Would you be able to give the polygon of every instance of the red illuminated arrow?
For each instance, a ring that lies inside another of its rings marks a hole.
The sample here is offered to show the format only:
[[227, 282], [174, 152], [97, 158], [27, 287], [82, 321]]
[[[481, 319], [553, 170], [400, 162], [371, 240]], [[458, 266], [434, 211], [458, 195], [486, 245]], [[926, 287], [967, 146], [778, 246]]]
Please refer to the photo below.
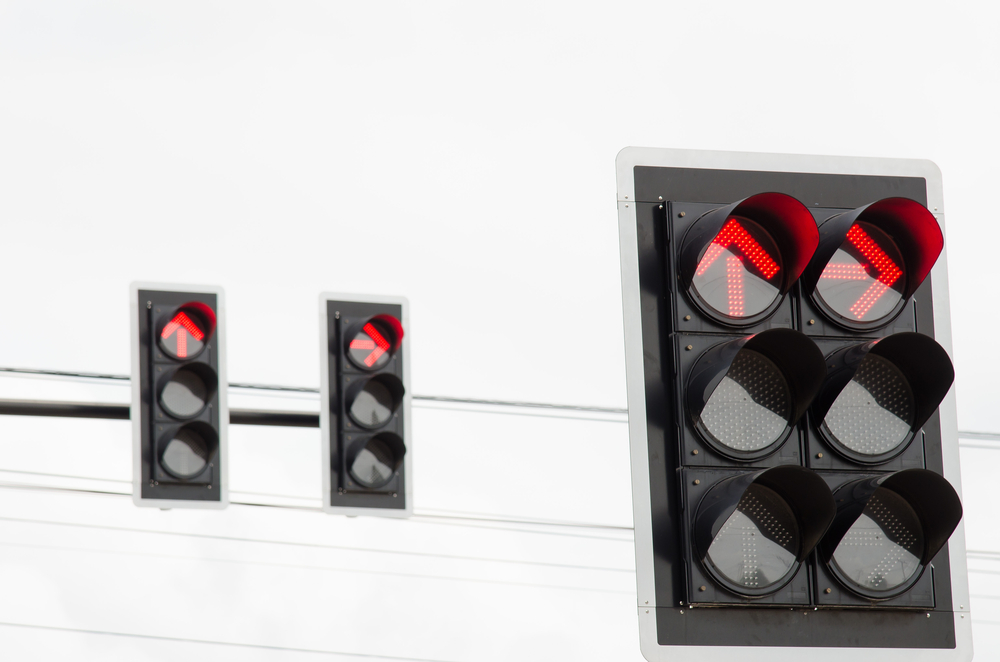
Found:
[[364, 362], [366, 366], [370, 367], [390, 348], [390, 344], [378, 331], [371, 323], [367, 323], [362, 329], [371, 339], [353, 339], [349, 346], [350, 349], [371, 350], [371, 353], [365, 357]]
[[177, 336], [176, 341], [177, 348], [176, 355], [179, 358], [187, 358], [187, 338], [188, 332], [196, 341], [201, 341], [204, 337], [204, 332], [182, 311], [177, 313], [174, 317], [164, 328], [161, 334], [162, 339], [168, 339], [175, 332]]
[[695, 275], [703, 275], [707, 269], [711, 266], [724, 250], [735, 244], [740, 250], [762, 274], [766, 280], [770, 280], [779, 270], [779, 266], [773, 259], [734, 217], [727, 222], [713, 240], [698, 266]]
[[[902, 275], [903, 271], [869, 235], [859, 225], [853, 224], [846, 237], [869, 263], [868, 267], [874, 268], [878, 273], [878, 277], [849, 309], [859, 321]], [[819, 278], [841, 280], [865, 280], [869, 277], [866, 265], [857, 264], [829, 263]]]

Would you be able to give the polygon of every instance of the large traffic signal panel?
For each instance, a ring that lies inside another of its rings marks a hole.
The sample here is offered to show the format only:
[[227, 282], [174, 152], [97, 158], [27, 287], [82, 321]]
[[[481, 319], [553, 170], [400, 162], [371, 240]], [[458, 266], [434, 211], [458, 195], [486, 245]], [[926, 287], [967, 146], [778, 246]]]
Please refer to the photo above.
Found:
[[336, 294], [322, 294], [320, 298], [320, 328], [322, 464], [325, 511], [338, 514], [407, 517], [412, 514], [412, 444], [409, 433], [410, 404], [408, 357], [408, 304], [405, 298]]
[[227, 424], [223, 291], [214, 287], [191, 288], [133, 283], [130, 289], [132, 324], [132, 347], [133, 499], [139, 506], [223, 508], [228, 504], [227, 467]]
[[641, 645], [648, 660], [700, 659], [709, 647], [721, 647], [745, 660], [799, 657], [795, 649], [879, 649], [880, 660], [910, 659], [916, 648], [928, 659], [969, 659], [967, 579], [950, 562], [952, 552], [963, 554], [953, 396], [948, 396], [954, 376], [948, 353], [947, 291], [931, 274], [944, 248], [941, 221], [927, 206], [941, 208], [939, 173], [926, 163], [629, 149], [619, 154], [619, 201]]

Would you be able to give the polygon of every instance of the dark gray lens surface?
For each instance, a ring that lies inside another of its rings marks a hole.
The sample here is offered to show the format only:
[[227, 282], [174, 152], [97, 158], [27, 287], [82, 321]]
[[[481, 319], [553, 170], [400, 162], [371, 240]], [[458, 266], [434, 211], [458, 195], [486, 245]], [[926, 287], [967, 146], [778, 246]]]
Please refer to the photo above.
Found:
[[390, 390], [382, 382], [370, 379], [358, 393], [351, 404], [350, 414], [358, 424], [371, 428], [379, 427], [387, 423], [392, 416], [398, 404]]
[[387, 444], [376, 436], [366, 442], [364, 447], [356, 456], [351, 466], [350, 471], [355, 480], [363, 486], [369, 488], [376, 488], [385, 485], [393, 476], [396, 459], [392, 451]]
[[918, 517], [910, 505], [898, 495], [890, 490], [879, 488], [868, 502], [862, 514], [843, 537], [833, 554], [832, 561], [844, 576], [851, 582], [868, 591], [890, 591], [906, 583], [921, 569], [920, 558], [923, 552], [924, 538]]
[[909, 383], [895, 365], [882, 357], [869, 353], [864, 359], [852, 379], [837, 397], [824, 419], [823, 424], [824, 430], [846, 448], [859, 454], [877, 456], [893, 451], [908, 438], [914, 418], [914, 399]]
[[173, 439], [168, 442], [162, 454], [161, 459], [163, 466], [172, 474], [181, 478], [190, 478], [202, 472], [207, 464], [209, 452], [208, 445], [202, 437], [189, 428], [182, 428]]
[[726, 447], [742, 451], [757, 451], [765, 448], [782, 438], [787, 428], [791, 410], [790, 392], [785, 379], [780, 371], [771, 361], [760, 354], [751, 350], [743, 349], [737, 354], [726, 375], [709, 398], [700, 415], [701, 423], [710, 435]]
[[798, 525], [791, 510], [785, 501], [770, 489], [753, 483], [743, 495], [736, 509], [722, 527], [708, 549], [707, 559], [721, 575], [737, 586], [755, 590], [766, 588], [780, 582], [796, 569], [799, 544]]
[[201, 377], [192, 370], [183, 368], [175, 373], [163, 389], [160, 396], [161, 405], [170, 413], [176, 416], [184, 418], [193, 416], [202, 410], [210, 396], [209, 389]]

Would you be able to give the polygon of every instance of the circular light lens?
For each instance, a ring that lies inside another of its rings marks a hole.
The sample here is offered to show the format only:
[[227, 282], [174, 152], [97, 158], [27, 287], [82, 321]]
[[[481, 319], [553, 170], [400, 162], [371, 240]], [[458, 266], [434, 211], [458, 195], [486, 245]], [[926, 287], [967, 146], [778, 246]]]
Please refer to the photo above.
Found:
[[377, 320], [370, 320], [348, 340], [347, 353], [351, 361], [359, 368], [365, 370], [377, 370], [387, 365], [393, 354], [393, 345], [395, 338], [386, 326]]
[[196, 415], [202, 411], [211, 395], [213, 389], [208, 386], [203, 378], [194, 370], [188, 367], [184, 367], [174, 373], [160, 393], [160, 405], [170, 414], [178, 418], [189, 418]]
[[177, 433], [165, 446], [161, 456], [161, 464], [169, 473], [178, 478], [183, 479], [193, 478], [202, 472], [207, 465], [209, 456], [209, 444], [200, 434], [190, 427], [183, 427]]
[[350, 467], [350, 472], [355, 481], [366, 488], [373, 489], [381, 487], [388, 483], [392, 478], [398, 463], [399, 459], [391, 446], [380, 434], [367, 440], [361, 450], [355, 455]]
[[905, 267], [900, 251], [885, 232], [869, 224], [861, 222], [853, 224], [847, 234], [847, 238], [827, 264], [817, 282], [815, 293], [824, 306], [845, 320], [854, 323], [877, 323], [896, 312], [902, 300], [906, 280]]
[[784, 376], [774, 363], [754, 350], [742, 349], [737, 354], [727, 373], [708, 399], [696, 423], [696, 427], [710, 438], [728, 449], [749, 453], [761, 451], [782, 440], [786, 434], [791, 413], [791, 395]]
[[869, 353], [865, 357], [851, 380], [840, 393], [828, 411], [821, 425], [821, 431], [834, 442], [851, 452], [875, 459], [899, 449], [910, 437], [915, 408], [913, 393], [907, 380], [894, 364], [880, 356]]
[[736, 509], [725, 522], [707, 550], [706, 559], [719, 574], [734, 586], [755, 591], [779, 585], [797, 569], [797, 558], [800, 542], [800, 537], [797, 522], [788, 504], [771, 489], [754, 483], [744, 493]]
[[780, 254], [771, 236], [756, 223], [741, 217], [730, 217], [717, 235], [700, 256], [692, 281], [691, 289], [698, 299], [715, 312], [735, 320], [754, 317], [768, 310], [780, 297], [780, 287], [782, 282]]
[[189, 308], [182, 306], [162, 328], [159, 338], [159, 344], [162, 350], [171, 358], [184, 360], [197, 356], [202, 350], [207, 342], [210, 331], [209, 327], [196, 312]]
[[842, 577], [849, 583], [865, 592], [889, 594], [915, 580], [922, 567], [920, 560], [924, 546], [924, 538], [918, 517], [910, 505], [901, 497], [890, 490], [880, 488], [872, 495], [861, 515], [843, 537], [832, 555], [832, 562]]
[[391, 418], [400, 404], [400, 399], [386, 383], [386, 379], [375, 378], [367, 381], [359, 391], [355, 394], [349, 410], [351, 418], [360, 426], [373, 429], [385, 425]]

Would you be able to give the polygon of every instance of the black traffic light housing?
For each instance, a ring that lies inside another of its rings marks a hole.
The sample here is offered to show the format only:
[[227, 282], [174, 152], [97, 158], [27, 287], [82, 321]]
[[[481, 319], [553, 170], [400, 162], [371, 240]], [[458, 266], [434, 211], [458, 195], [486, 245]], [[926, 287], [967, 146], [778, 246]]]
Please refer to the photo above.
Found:
[[408, 356], [408, 301], [401, 297], [364, 296], [325, 293], [320, 296], [322, 465], [323, 469], [324, 511], [335, 514], [407, 517], [412, 514], [412, 444], [409, 431], [410, 408]]
[[215, 287], [194, 287], [133, 283], [130, 289], [132, 320], [132, 393], [131, 416], [133, 424], [133, 499], [136, 505], [166, 508], [222, 508], [228, 505], [227, 464], [227, 417], [223, 291]]
[[[968, 581], [950, 561], [951, 552], [964, 553], [963, 537], [952, 535], [962, 513], [950, 481], [957, 485], [957, 450], [947, 321], [934, 318], [947, 310], [947, 286], [929, 273], [941, 250], [939, 171], [927, 162], [803, 157], [627, 148], [618, 157], [619, 212], [640, 633], [643, 655], [650, 660], [702, 659], [709, 650], [748, 660], [800, 659], [798, 648], [879, 649], [880, 659], [903, 660], [916, 647], [930, 660], [970, 659], [971, 639], [967, 615]], [[845, 514], [837, 510], [847, 485], [881, 481], [885, 488], [917, 485], [949, 507], [935, 514], [922, 503], [907, 506], [936, 543], [921, 548], [919, 574], [891, 596], [866, 596], [837, 579], [830, 561]], [[889, 421], [904, 439], [884, 452], [846, 452], [821, 428], [825, 416], [851, 381], [869, 386], [865, 357], [879, 365], [894, 391], [845, 400], [851, 406], [872, 402], [892, 414], [904, 382], [914, 392], [912, 404], [899, 405], [902, 423]], [[710, 548], [736, 513], [745, 510], [740, 526], [725, 533], [747, 546], [747, 556], [728, 577], [710, 558]], [[728, 446], [699, 425], [699, 412], [728, 378], [719, 419], [731, 429], [757, 430]], [[795, 480], [813, 490], [808, 498], [791, 497]], [[745, 347], [767, 360], [736, 361]], [[753, 202], [768, 203], [773, 211], [763, 214]], [[752, 552], [770, 544], [767, 560]], [[844, 321], [844, 309], [859, 319]], [[739, 505], [754, 485], [751, 501]]]

